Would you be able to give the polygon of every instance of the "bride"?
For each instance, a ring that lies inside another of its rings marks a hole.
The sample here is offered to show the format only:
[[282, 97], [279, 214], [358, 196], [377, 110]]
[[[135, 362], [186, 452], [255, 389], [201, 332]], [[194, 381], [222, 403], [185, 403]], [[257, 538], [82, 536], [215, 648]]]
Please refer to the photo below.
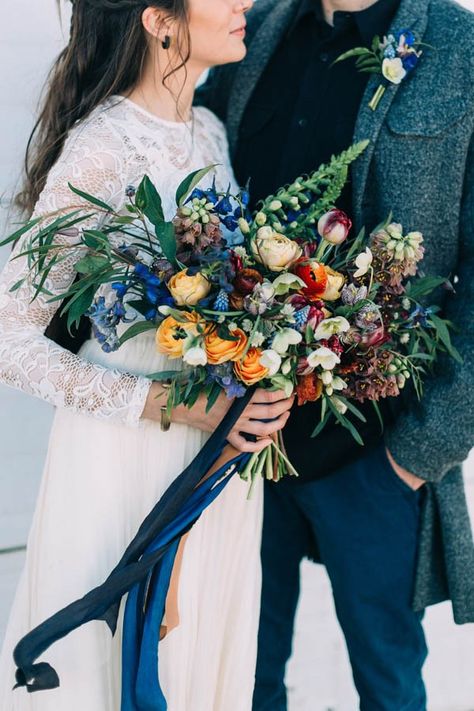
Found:
[[[146, 333], [107, 355], [90, 336], [76, 355], [51, 341], [46, 334], [58, 305], [43, 293], [35, 300], [28, 280], [17, 290], [9, 291], [27, 272], [27, 260], [12, 258], [22, 250], [23, 240], [15, 249], [0, 278], [0, 382], [41, 398], [57, 408], [43, 477], [29, 540], [26, 563], [13, 605], [0, 662], [0, 708], [5, 711], [116, 711], [120, 706], [121, 670], [120, 632], [113, 638], [104, 622], [91, 622], [55, 644], [46, 655], [62, 680], [59, 689], [29, 694], [23, 689], [14, 690], [13, 647], [25, 633], [58, 610], [101, 583], [120, 558], [141, 521], [221, 420], [231, 403], [223, 395], [208, 415], [202, 400], [191, 409], [175, 408], [170, 431], [161, 430], [161, 388], [145, 374], [170, 369], [165, 357], [156, 353], [153, 336]], [[201, 73], [212, 65], [238, 61], [244, 56], [245, 14], [253, 0], [73, 0], [70, 42], [53, 68], [20, 201], [25, 210], [39, 216], [79, 206], [67, 183], [93, 194], [120, 210], [126, 202], [127, 186], [136, 186], [146, 173], [161, 192], [166, 219], [172, 218], [175, 189], [189, 172], [214, 163], [217, 187], [224, 189], [233, 182], [224, 127], [208, 109], [192, 107], [194, 88]], [[160, 643], [159, 677], [170, 711], [250, 711], [253, 688], [260, 592], [259, 548], [262, 513], [262, 487], [248, 503], [246, 485], [236, 476], [190, 532], [182, 562], [179, 593], [179, 624]], [[258, 391], [228, 437], [237, 450], [259, 451], [269, 443], [269, 435], [285, 425], [292, 402], [279, 393]], [[57, 263], [46, 286], [52, 294], [64, 292], [74, 279], [74, 258]], [[241, 433], [257, 434], [257, 442], [248, 442]], [[271, 424], [258, 421], [275, 418]]]

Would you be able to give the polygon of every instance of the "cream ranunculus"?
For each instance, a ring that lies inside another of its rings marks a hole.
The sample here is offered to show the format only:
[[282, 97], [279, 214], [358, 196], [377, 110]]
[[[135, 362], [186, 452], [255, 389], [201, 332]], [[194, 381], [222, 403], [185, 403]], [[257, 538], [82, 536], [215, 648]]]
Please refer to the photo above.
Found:
[[189, 270], [185, 269], [174, 275], [168, 282], [168, 287], [177, 305], [182, 306], [188, 305], [192, 306], [196, 304], [202, 299], [208, 295], [211, 289], [211, 283], [199, 272], [192, 276], [187, 275]]
[[407, 73], [404, 67], [401, 59], [399, 57], [395, 58], [384, 58], [382, 65], [382, 73], [386, 80], [394, 84], [400, 84], [405, 77]]
[[297, 243], [283, 235], [276, 232], [269, 227], [262, 227], [258, 231], [251, 245], [252, 253], [255, 259], [267, 267], [270, 271], [279, 272], [289, 268], [293, 262], [297, 260], [302, 254], [302, 250]]

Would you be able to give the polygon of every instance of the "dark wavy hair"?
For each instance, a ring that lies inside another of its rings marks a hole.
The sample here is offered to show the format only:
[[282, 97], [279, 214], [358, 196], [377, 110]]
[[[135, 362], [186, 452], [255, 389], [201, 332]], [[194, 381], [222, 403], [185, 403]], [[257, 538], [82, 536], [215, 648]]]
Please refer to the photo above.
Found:
[[24, 167], [25, 177], [22, 191], [16, 196], [16, 204], [25, 213], [31, 213], [44, 186], [48, 172], [59, 157], [69, 131], [76, 122], [85, 118], [104, 100], [114, 94], [124, 94], [132, 90], [140, 78], [148, 47], [146, 36], [141, 20], [142, 13], [148, 6], [163, 10], [165, 16], [178, 20], [178, 37], [173, 39], [179, 58], [178, 66], [168, 68], [164, 71], [163, 84], [174, 73], [186, 65], [190, 54], [190, 40], [188, 22], [188, 0], [72, 0], [72, 13], [69, 43], [58, 57], [49, 74], [37, 121], [27, 144]]

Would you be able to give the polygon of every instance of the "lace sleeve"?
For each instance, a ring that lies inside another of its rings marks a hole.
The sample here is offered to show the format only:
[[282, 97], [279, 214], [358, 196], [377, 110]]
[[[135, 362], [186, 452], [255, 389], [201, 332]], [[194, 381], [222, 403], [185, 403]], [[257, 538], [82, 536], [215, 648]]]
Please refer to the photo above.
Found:
[[[44, 335], [58, 307], [58, 302], [48, 303], [50, 296], [43, 294], [32, 300], [34, 293], [30, 278], [19, 288], [11, 293], [10, 288], [28, 273], [27, 257], [14, 258], [22, 251], [29, 238], [27, 234], [14, 249], [0, 277], [0, 382], [40, 398], [55, 406], [90, 415], [100, 419], [137, 426], [151, 383], [147, 378], [133, 375], [91, 363], [58, 346]], [[107, 127], [104, 117], [93, 125], [75, 129], [66, 144], [60, 158], [49, 174], [47, 183], [34, 212], [35, 216], [86, 206], [68, 187], [68, 182], [83, 191], [92, 193], [118, 210], [123, 202], [126, 176], [123, 145]], [[54, 266], [45, 286], [52, 294], [62, 293], [70, 286], [75, 277], [74, 266], [79, 254], [71, 252], [66, 259]], [[67, 237], [56, 238], [67, 241]]]

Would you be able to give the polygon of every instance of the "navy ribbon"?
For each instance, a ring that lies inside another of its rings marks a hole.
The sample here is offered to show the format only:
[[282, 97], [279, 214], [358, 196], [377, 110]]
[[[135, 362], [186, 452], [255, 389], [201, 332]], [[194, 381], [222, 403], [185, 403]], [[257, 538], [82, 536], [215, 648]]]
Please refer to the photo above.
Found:
[[[104, 583], [53, 615], [23, 637], [14, 648], [13, 657], [17, 667], [15, 688], [25, 686], [29, 692], [55, 688], [60, 684], [58, 674], [48, 662], [34, 663], [52, 644], [84, 624], [94, 620], [105, 620], [114, 635], [116, 629], [120, 602], [124, 594], [133, 590], [131, 608], [133, 613], [133, 599], [142, 600], [145, 589], [152, 596], [148, 607], [150, 615], [137, 620], [136, 630], [139, 636], [134, 640], [132, 612], [128, 613], [132, 624], [126, 627], [127, 646], [139, 644], [145, 665], [140, 661], [138, 665], [136, 691], [143, 689], [142, 679], [148, 674], [149, 626], [154, 615], [159, 615], [163, 591], [168, 588], [172, 566], [180, 538], [190, 529], [202, 512], [222, 489], [228, 479], [217, 482], [222, 470], [203, 482], [204, 476], [217, 461], [226, 443], [226, 438], [252, 397], [254, 389], [249, 389], [242, 398], [236, 399], [219, 426], [193, 460], [173, 482], [143, 522], [121, 559]], [[248, 461], [248, 455], [239, 455], [224, 466], [226, 470], [235, 462], [235, 472]], [[124, 706], [125, 709], [163, 709], [167, 706]], [[141, 696], [134, 695], [133, 703], [141, 703]], [[152, 584], [144, 585], [145, 580]]]

